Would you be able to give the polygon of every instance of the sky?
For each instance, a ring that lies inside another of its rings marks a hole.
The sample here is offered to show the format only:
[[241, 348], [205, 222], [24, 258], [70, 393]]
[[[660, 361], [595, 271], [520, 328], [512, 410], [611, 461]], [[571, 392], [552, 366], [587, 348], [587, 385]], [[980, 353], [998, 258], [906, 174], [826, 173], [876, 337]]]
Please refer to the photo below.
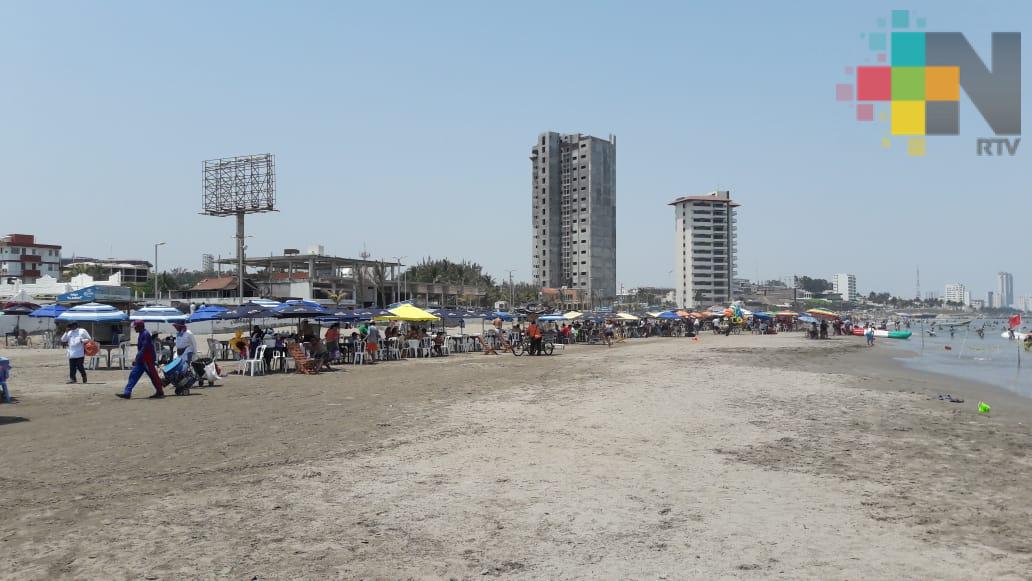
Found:
[[[64, 254], [152, 259], [153, 243], [164, 240], [159, 265], [199, 268], [201, 253], [232, 256], [234, 221], [201, 215], [201, 160], [251, 153], [275, 153], [279, 212], [248, 217], [249, 257], [323, 244], [329, 254], [403, 258], [408, 265], [426, 257], [476, 260], [495, 276], [530, 279], [530, 148], [543, 130], [617, 137], [618, 287], [672, 284], [674, 223], [671, 199], [729, 188], [739, 207], [739, 276], [754, 279], [855, 272], [859, 288], [912, 296], [919, 266], [922, 292], [960, 281], [978, 298], [994, 287], [997, 270], [1013, 272], [1016, 294], [1032, 293], [1032, 271], [1024, 229], [1032, 208], [1028, 143], [1013, 157], [978, 157], [974, 140], [994, 134], [963, 94], [960, 136], [929, 138], [925, 157], [908, 157], [903, 140], [882, 149], [886, 123], [857, 123], [852, 103], [836, 101], [835, 84], [851, 82], [844, 67], [873, 63], [864, 36], [894, 9], [909, 9], [933, 31], [962, 31], [988, 64], [990, 33], [1032, 27], [1032, 4], [1020, 1], [972, 2], [851, 3], [538, 1], [504, 2], [0, 2], [0, 169], [3, 175], [0, 231], [36, 234], [41, 242], [63, 244]], [[1028, 42], [1023, 49], [1023, 78], [1029, 74]]]

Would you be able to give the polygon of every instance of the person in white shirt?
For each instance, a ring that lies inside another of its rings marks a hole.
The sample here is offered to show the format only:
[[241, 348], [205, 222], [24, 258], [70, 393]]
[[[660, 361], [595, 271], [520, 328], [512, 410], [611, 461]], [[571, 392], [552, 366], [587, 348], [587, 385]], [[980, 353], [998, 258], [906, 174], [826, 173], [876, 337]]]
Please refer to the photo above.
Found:
[[73, 321], [69, 323], [66, 331], [61, 338], [61, 342], [67, 344], [67, 356], [69, 360], [69, 372], [70, 380], [66, 383], [71, 384], [76, 384], [76, 372], [81, 373], [82, 381], [83, 385], [87, 383], [87, 374], [84, 366], [85, 350], [85, 343], [92, 339], [88, 332], [80, 328], [77, 322]]
[[189, 365], [197, 354], [197, 346], [195, 337], [187, 327], [185, 323], [180, 322], [172, 324], [177, 332], [175, 343], [176, 350], [179, 357], [186, 360]]

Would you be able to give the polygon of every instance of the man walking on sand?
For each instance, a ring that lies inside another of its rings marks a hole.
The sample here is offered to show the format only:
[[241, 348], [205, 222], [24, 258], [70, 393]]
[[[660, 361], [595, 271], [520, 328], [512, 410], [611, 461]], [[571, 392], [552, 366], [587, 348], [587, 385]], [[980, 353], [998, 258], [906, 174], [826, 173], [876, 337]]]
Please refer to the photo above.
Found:
[[88, 332], [80, 328], [77, 322], [73, 321], [69, 323], [66, 331], [61, 338], [61, 342], [67, 344], [67, 355], [69, 362], [69, 378], [68, 384], [75, 384], [77, 370], [81, 375], [83, 384], [87, 384], [87, 374], [84, 366], [85, 348], [85, 343], [92, 339]]
[[138, 333], [137, 352], [124, 392], [116, 393], [117, 397], [127, 400], [131, 398], [132, 390], [143, 374], [147, 373], [156, 391], [148, 399], [158, 399], [164, 397], [162, 382], [158, 375], [155, 365], [156, 354], [151, 334], [147, 330], [143, 321], [137, 319], [133, 324], [133, 328]]

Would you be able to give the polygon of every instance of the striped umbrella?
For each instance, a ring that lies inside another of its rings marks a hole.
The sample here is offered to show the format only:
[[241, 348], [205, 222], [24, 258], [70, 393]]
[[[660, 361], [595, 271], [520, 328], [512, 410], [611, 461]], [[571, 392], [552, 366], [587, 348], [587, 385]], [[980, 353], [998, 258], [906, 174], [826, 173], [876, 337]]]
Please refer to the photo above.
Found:
[[188, 317], [176, 308], [158, 305], [150, 305], [131, 312], [130, 318], [134, 320], [141, 320], [145, 322], [172, 323], [173, 322], [185, 322]]
[[88, 303], [76, 306], [60, 314], [56, 319], [65, 322], [75, 321], [84, 322], [116, 322], [128, 320], [128, 315], [112, 306], [98, 303]]

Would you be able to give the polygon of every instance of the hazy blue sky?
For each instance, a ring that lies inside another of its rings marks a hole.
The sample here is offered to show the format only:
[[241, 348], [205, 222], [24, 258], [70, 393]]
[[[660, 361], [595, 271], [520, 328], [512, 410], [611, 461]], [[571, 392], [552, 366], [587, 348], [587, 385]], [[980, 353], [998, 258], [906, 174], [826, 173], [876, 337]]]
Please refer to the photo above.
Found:
[[[202, 159], [266, 151], [276, 154], [281, 212], [249, 218], [251, 255], [322, 243], [331, 254], [358, 255], [364, 244], [374, 256], [469, 258], [499, 276], [514, 267], [519, 278], [530, 278], [529, 150], [541, 130], [618, 135], [618, 285], [668, 284], [673, 257], [672, 198], [726, 187], [740, 203], [740, 275], [750, 278], [849, 271], [857, 274], [860, 289], [913, 294], [915, 266], [921, 265], [922, 289], [941, 292], [944, 282], [964, 282], [977, 298], [994, 285], [996, 270], [1012, 270], [1017, 294], [1032, 292], [1028, 229], [1031, 142], [1012, 159], [975, 157], [975, 139], [993, 134], [962, 95], [961, 136], [930, 139], [926, 158], [907, 157], [902, 141], [885, 151], [879, 144], [885, 125], [856, 123], [849, 105], [835, 101], [835, 83], [847, 81], [844, 66], [862, 64], [870, 55], [861, 36], [893, 8], [908, 8], [927, 18], [928, 30], [963, 31], [988, 63], [990, 33], [1032, 27], [1032, 6], [1027, 2], [693, 2], [5, 2], [0, 3], [0, 161], [3, 177], [2, 231], [34, 233], [73, 254], [149, 258], [153, 241], [168, 240], [161, 262], [197, 268], [201, 252], [232, 254], [233, 220], [199, 216]], [[1025, 40], [1024, 77], [1031, 62]]]

